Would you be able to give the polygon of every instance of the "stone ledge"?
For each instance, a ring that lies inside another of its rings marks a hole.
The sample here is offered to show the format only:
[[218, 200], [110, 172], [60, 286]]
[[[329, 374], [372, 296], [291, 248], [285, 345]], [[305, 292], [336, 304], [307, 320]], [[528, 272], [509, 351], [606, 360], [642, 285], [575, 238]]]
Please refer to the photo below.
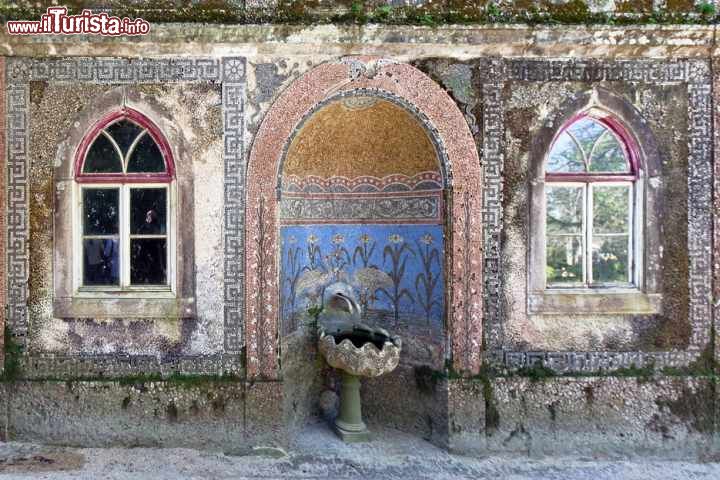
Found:
[[653, 315], [662, 313], [662, 294], [648, 294], [638, 291], [609, 291], [603, 292], [568, 290], [537, 293], [528, 294], [528, 314], [565, 315], [573, 314], [628, 315]]

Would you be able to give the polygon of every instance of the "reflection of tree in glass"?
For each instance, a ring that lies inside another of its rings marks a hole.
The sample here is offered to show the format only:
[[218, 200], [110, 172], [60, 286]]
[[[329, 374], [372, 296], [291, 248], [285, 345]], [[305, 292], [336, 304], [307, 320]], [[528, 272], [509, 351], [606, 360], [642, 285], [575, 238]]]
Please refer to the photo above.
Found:
[[548, 238], [547, 247], [546, 278], [549, 283], [578, 283], [583, 281], [583, 273], [582, 238], [579, 236], [559, 236]]
[[629, 171], [629, 165], [620, 142], [614, 133], [605, 125], [589, 117], [585, 117], [577, 121], [562, 133], [555, 142], [550, 152], [546, 169], [549, 173], [613, 172], [613, 173]]
[[620, 237], [610, 237], [602, 238], [594, 242], [593, 249], [593, 276], [595, 282], [610, 283], [628, 283], [628, 240], [626, 236]]
[[560, 234], [580, 233], [582, 228], [583, 205], [583, 191], [582, 187], [547, 187], [547, 235]]
[[594, 145], [591, 151], [590, 158], [590, 171], [595, 172], [626, 172], [628, 168], [623, 149], [615, 135], [606, 130]]
[[594, 233], [627, 233], [629, 220], [629, 186], [605, 186], [595, 185], [593, 189], [593, 217]]

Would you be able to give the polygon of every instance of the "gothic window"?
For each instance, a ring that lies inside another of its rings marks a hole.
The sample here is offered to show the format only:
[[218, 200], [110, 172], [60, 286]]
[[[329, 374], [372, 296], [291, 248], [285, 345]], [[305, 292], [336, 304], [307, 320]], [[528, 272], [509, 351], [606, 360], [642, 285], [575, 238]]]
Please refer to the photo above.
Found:
[[629, 287], [637, 285], [636, 261], [639, 257], [636, 221], [639, 216], [637, 169], [633, 151], [626, 141], [627, 137], [619, 123], [610, 118], [585, 114], [573, 120], [558, 133], [550, 149], [545, 166], [545, 279], [547, 288], [570, 287], [574, 288]]
[[106, 117], [97, 124], [81, 144], [75, 171], [77, 200], [76, 223], [76, 284], [80, 290], [93, 291], [154, 290], [170, 290], [172, 284], [173, 178], [173, 163], [168, 145], [161, 133], [148, 118], [134, 110], [124, 109]]

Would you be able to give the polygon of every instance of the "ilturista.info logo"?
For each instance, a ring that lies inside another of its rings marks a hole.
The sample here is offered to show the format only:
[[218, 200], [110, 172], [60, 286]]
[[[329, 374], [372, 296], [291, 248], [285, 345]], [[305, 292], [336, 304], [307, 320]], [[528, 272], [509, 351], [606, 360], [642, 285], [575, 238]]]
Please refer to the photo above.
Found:
[[140, 18], [134, 19], [112, 16], [107, 13], [94, 13], [90, 10], [83, 10], [79, 15], [68, 15], [67, 7], [49, 7], [46, 13], [41, 16], [40, 20], [34, 21], [27, 20], [15, 21], [9, 21], [5, 24], [9, 35], [39, 35], [56, 34], [69, 35], [78, 34], [112, 36], [133, 35], [146, 35], [150, 30], [150, 23]]

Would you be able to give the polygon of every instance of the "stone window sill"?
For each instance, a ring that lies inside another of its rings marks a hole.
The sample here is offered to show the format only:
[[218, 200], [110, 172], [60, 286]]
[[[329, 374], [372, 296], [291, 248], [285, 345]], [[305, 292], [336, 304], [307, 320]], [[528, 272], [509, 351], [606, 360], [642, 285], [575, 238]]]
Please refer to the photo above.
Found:
[[74, 297], [67, 297], [55, 298], [53, 302], [53, 314], [55, 318], [187, 318], [196, 317], [195, 298], [181, 298], [169, 297], [159, 294], [154, 296], [142, 296], [124, 297], [104, 295], [100, 296], [82, 295]]
[[587, 290], [574, 289], [562, 290], [557, 289], [536, 293], [530, 293], [528, 300], [528, 314], [568, 315], [573, 314], [629, 315], [650, 315], [662, 313], [662, 295], [645, 293], [632, 289]]

